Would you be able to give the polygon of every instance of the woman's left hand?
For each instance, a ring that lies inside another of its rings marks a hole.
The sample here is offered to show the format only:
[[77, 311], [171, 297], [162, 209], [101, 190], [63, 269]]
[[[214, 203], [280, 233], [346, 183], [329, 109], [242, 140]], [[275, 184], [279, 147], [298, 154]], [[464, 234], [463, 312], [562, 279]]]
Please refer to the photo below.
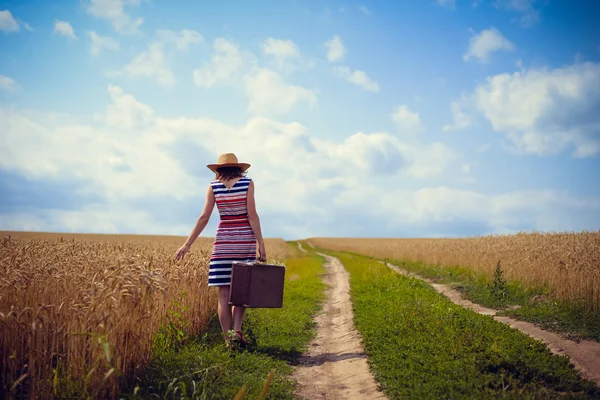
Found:
[[260, 244], [259, 245], [259, 254], [258, 261], [261, 262], [265, 262], [267, 261], [266, 250], [263, 242]]
[[189, 252], [190, 248], [191, 247], [187, 245], [183, 245], [182, 247], [178, 249], [175, 255], [175, 259], [178, 261], [183, 259], [185, 255], [185, 253]]

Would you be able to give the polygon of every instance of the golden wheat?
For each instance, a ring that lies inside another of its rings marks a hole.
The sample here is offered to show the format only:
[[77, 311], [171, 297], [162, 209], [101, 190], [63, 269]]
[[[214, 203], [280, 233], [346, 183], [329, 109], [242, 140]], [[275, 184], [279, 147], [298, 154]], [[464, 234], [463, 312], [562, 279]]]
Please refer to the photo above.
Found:
[[507, 278], [521, 283], [527, 287], [547, 286], [552, 297], [570, 302], [575, 302], [593, 310], [600, 310], [600, 231], [598, 232], [564, 233], [522, 233], [511, 235], [499, 235], [449, 239], [378, 239], [310, 238], [309, 242], [321, 247], [358, 253], [380, 258], [417, 261], [444, 266], [457, 266], [468, 267], [475, 271], [484, 273], [491, 277], [498, 260]]
[[[72, 382], [83, 383], [92, 397], [115, 398], [123, 379], [132, 380], [150, 359], [153, 337], [167, 318], [167, 310], [178, 300], [188, 307], [184, 314], [191, 334], [202, 330], [216, 310], [216, 292], [207, 286], [208, 261], [213, 238], [199, 238], [183, 261], [173, 262], [173, 254], [186, 238], [176, 237], [121, 235], [93, 235], [15, 232], [0, 232], [0, 370], [1, 390], [27, 398], [50, 398], [57, 385]], [[269, 261], [282, 262], [292, 250], [282, 239], [266, 239]]]

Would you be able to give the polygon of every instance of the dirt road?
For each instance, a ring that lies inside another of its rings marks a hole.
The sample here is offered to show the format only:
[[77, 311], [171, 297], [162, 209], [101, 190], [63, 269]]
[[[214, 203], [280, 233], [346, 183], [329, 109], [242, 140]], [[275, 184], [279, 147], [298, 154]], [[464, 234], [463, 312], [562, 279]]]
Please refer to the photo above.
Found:
[[378, 389], [375, 380], [369, 371], [366, 356], [363, 350], [360, 337], [353, 324], [353, 316], [349, 290], [349, 276], [341, 263], [338, 259], [318, 253], [327, 259], [324, 281], [329, 287], [326, 291], [326, 296], [323, 309], [315, 319], [317, 326], [317, 336], [309, 346], [309, 350], [300, 360], [301, 364], [294, 373], [294, 378], [298, 383], [298, 389], [296, 393], [299, 397], [307, 399], [334, 399], [338, 400], [347, 399], [387, 399]]

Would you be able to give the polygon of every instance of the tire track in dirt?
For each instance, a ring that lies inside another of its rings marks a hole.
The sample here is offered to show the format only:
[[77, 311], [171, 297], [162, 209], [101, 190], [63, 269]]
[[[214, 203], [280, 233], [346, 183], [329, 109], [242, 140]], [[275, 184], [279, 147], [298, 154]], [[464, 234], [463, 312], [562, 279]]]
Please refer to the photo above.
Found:
[[[342, 264], [337, 258], [317, 253], [326, 258], [325, 273], [322, 280], [330, 287], [325, 291], [326, 296], [322, 310], [315, 318], [317, 334], [309, 346], [309, 350], [300, 358], [301, 366], [296, 368], [293, 377], [299, 384], [296, 393], [300, 398], [309, 399], [386, 399], [385, 395], [378, 390], [376, 382], [369, 370], [360, 336], [354, 327], [351, 301], [349, 293], [349, 275]], [[306, 252], [299, 242], [299, 249]]]
[[529, 322], [516, 320], [509, 317], [496, 315], [499, 311], [476, 304], [468, 300], [463, 298], [460, 292], [454, 289], [449, 285], [436, 283], [429, 279], [386, 262], [378, 261], [398, 273], [403, 275], [421, 280], [429, 284], [438, 292], [445, 296], [454, 303], [463, 307], [474, 311], [480, 314], [491, 316], [497, 321], [508, 325], [512, 328], [520, 331], [535, 339], [540, 340], [545, 343], [552, 353], [560, 355], [568, 356], [575, 368], [581, 371], [583, 377], [595, 382], [596, 386], [600, 387], [600, 343], [592, 341], [584, 340], [577, 342], [563, 338], [556, 334], [542, 329]]

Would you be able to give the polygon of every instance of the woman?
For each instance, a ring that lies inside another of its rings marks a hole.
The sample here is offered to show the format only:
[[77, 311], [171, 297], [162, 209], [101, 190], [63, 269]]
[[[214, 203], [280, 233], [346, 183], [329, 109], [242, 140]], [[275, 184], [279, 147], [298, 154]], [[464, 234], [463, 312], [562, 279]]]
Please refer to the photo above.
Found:
[[216, 164], [206, 165], [209, 169], [215, 173], [215, 180], [211, 181], [207, 189], [205, 206], [190, 235], [183, 246], [177, 251], [175, 256], [176, 260], [181, 260], [188, 251], [195, 240], [205, 228], [211, 216], [215, 203], [220, 215], [220, 220], [210, 259], [208, 286], [219, 286], [218, 314], [221, 327], [228, 345], [228, 333], [232, 326], [235, 332], [235, 339], [247, 344], [241, 330], [242, 323], [245, 307], [232, 307], [228, 304], [231, 279], [232, 265], [233, 261], [250, 262], [256, 260], [256, 243], [258, 242], [259, 254], [258, 261], [266, 262], [266, 253], [258, 216], [255, 205], [254, 184], [252, 180], [246, 177], [246, 171], [251, 165], [246, 163], [239, 163], [234, 153], [226, 153], [220, 155]]

